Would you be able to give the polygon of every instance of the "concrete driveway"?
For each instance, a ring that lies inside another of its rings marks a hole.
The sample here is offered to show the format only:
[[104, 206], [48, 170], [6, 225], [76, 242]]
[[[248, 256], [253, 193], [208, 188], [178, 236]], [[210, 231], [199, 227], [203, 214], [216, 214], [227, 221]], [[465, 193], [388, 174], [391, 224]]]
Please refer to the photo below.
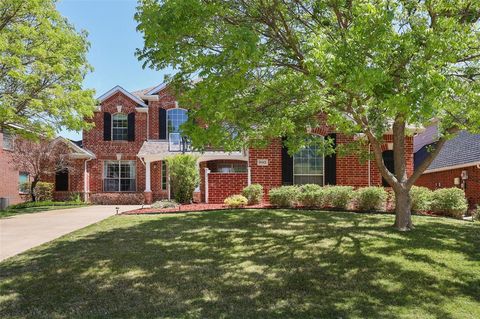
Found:
[[[102, 220], [116, 213], [115, 206], [89, 206], [83, 207], [64, 209], [21, 215], [0, 219], [0, 261], [57, 238], [71, 232]], [[142, 206], [129, 206], [120, 206], [119, 212], [140, 208]]]

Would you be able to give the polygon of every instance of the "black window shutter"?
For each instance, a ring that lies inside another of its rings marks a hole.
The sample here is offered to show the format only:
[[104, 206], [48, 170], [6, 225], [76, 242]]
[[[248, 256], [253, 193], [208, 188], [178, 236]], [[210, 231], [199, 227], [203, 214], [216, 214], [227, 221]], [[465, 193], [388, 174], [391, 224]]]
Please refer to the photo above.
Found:
[[161, 108], [159, 110], [159, 139], [163, 139], [161, 140], [167, 139], [167, 112], [165, 109]]
[[55, 173], [55, 191], [68, 191], [68, 176], [69, 178], [68, 170], [66, 169]]
[[[394, 154], [393, 150], [387, 150], [382, 153], [383, 160], [386, 167], [391, 173], [394, 173]], [[390, 186], [388, 182], [382, 177], [382, 186], [387, 187], [389, 187]]]
[[[325, 157], [324, 161], [325, 165], [325, 184], [328, 185], [336, 185], [336, 153], [330, 155]], [[333, 147], [336, 148], [336, 135], [337, 134], [333, 133], [326, 136], [328, 138], [333, 139]]]
[[134, 141], [135, 139], [135, 112], [132, 112], [128, 114], [128, 141]]
[[293, 157], [288, 154], [288, 148], [284, 145], [282, 143], [282, 184], [285, 185], [293, 185]]
[[111, 139], [111, 123], [112, 125], [111, 114], [106, 112], [104, 114], [104, 124], [103, 122], [104, 130], [104, 141], [110, 141]]

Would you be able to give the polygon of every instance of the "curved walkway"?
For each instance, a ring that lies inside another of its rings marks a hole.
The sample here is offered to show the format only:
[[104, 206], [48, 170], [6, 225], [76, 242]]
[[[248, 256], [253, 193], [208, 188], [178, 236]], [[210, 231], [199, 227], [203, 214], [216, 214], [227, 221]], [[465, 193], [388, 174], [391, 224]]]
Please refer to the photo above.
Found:
[[[110, 206], [92, 206], [55, 210], [30, 214], [26, 214], [0, 219], [0, 261], [52, 240], [76, 230], [98, 222], [116, 213], [115, 205]], [[130, 210], [139, 208], [142, 206], [131, 206], [125, 205], [120, 207], [119, 213]]]

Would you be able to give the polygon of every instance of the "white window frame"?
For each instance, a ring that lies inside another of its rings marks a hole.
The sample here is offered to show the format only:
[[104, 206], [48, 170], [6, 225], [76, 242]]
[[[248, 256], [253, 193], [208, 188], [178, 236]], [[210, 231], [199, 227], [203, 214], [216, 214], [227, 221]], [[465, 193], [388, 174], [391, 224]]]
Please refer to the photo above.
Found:
[[[7, 131], [3, 131], [2, 134], [2, 146], [4, 150], [13, 151], [15, 147], [15, 135]], [[4, 137], [7, 136], [11, 143], [7, 144], [5, 142], [7, 139]]]
[[188, 121], [188, 110], [183, 108], [179, 108], [177, 107], [175, 108], [167, 109], [166, 124], [167, 128], [167, 132], [170, 137], [171, 132], [172, 133], [182, 133], [180, 132], [172, 132], [170, 131], [169, 120], [169, 114], [174, 111], [178, 110], [182, 110], [185, 111], [187, 119]]
[[[325, 184], [325, 155], [321, 156], [322, 164], [322, 174], [295, 174], [295, 155], [293, 155], [293, 173], [292, 171], [293, 179], [293, 185], [305, 185], [303, 184], [297, 184], [296, 181], [296, 176], [322, 176], [322, 185], [320, 186], [324, 186]], [[321, 138], [324, 143], [324, 136], [318, 135], [314, 135], [317, 136], [319, 138]]]
[[[102, 185], [102, 191], [105, 192], [126, 193], [131, 192], [136, 192], [137, 190], [137, 172], [136, 161], [134, 160], [105, 160], [103, 162]], [[120, 164], [125, 163], [131, 164], [134, 170], [134, 177], [132, 178], [122, 178], [121, 175], [121, 169]], [[105, 175], [107, 175], [107, 166], [108, 164], [112, 164], [114, 163], [118, 164], [119, 174], [118, 178], [109, 178]], [[135, 188], [134, 190], [122, 191], [121, 188], [121, 181], [122, 179], [135, 180], [134, 184]], [[118, 186], [118, 190], [106, 190], [105, 183], [106, 179], [118, 179], [119, 183]]]
[[[118, 112], [113, 114], [112, 113], [111, 124], [111, 140], [114, 141], [128, 141], [128, 114], [122, 113], [123, 112]], [[121, 129], [126, 129], [126, 138], [124, 139], [115, 139], [114, 136], [114, 121], [115, 116], [119, 116], [117, 115], [122, 115], [126, 117], [126, 120], [127, 126], [124, 128]]]
[[27, 177], [26, 183], [28, 183], [30, 180], [30, 174], [28, 172], [20, 171], [19, 172], [19, 194], [28, 194], [29, 190], [27, 189], [23, 191], [22, 190], [21, 186], [20, 177], [22, 175], [26, 175]]

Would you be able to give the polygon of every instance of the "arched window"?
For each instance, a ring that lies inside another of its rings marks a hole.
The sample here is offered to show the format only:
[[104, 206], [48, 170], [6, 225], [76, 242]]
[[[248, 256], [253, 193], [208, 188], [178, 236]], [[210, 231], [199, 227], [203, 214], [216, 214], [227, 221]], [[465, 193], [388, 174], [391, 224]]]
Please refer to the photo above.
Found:
[[[394, 173], [394, 154], [393, 150], [387, 150], [382, 153], [383, 160], [386, 167], [391, 173]], [[386, 180], [382, 177], [382, 186], [387, 187], [389, 187], [390, 186]]]
[[128, 140], [128, 116], [125, 114], [121, 113], [117, 113], [112, 116], [112, 140]]
[[[316, 145], [311, 145], [304, 148], [297, 153], [293, 157], [293, 183], [298, 185], [305, 184], [313, 184], [324, 185], [324, 157], [322, 153], [320, 148]], [[323, 140], [323, 136], [319, 138]]]
[[180, 126], [187, 121], [188, 117], [187, 110], [183, 109], [176, 108], [174, 109], [170, 109], [166, 112], [168, 112], [168, 119], [167, 117], [168, 125], [168, 132], [171, 133], [180, 133]]

